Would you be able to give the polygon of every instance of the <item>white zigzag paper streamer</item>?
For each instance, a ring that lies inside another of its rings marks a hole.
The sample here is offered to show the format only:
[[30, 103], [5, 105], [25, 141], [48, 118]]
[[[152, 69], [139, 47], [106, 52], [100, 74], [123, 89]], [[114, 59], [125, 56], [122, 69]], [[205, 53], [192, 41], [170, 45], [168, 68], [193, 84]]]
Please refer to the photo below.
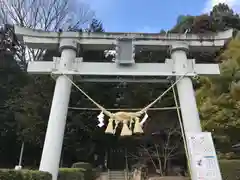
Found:
[[104, 126], [104, 122], [103, 124], [104, 120], [104, 115], [102, 111], [97, 117], [98, 117], [99, 124], [96, 126], [100, 127]]

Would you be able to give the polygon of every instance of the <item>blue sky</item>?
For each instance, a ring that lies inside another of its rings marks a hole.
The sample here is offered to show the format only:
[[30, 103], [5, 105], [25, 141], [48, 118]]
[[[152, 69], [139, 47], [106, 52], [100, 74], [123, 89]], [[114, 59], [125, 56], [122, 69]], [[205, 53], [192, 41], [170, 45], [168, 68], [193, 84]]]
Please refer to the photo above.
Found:
[[180, 15], [198, 15], [204, 12], [208, 12], [212, 6], [221, 2], [227, 3], [231, 7], [239, 11], [240, 4], [240, 0], [86, 0], [90, 6], [92, 10], [94, 10], [97, 18], [102, 20], [104, 27], [106, 31], [132, 32], [158, 32], [162, 29], [168, 30], [175, 25], [177, 17]]

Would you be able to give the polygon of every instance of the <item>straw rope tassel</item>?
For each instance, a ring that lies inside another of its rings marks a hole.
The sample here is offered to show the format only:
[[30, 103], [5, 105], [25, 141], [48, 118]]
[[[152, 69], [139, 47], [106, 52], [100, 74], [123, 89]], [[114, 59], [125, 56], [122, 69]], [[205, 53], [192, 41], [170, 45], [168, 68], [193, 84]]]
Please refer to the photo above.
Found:
[[142, 127], [143, 125], [146, 121], [148, 118], [148, 114], [146, 112], [145, 114], [141, 122], [140, 123]]
[[122, 130], [120, 135], [123, 136], [131, 136], [132, 135], [132, 131], [129, 129], [128, 124], [128, 120], [124, 120], [123, 123], [123, 125]]
[[105, 131], [105, 133], [110, 134], [114, 134], [113, 123], [113, 119], [111, 118], [109, 118], [109, 121], [107, 127]]
[[144, 132], [140, 123], [140, 120], [137, 116], [135, 119], [135, 123], [133, 132], [139, 134], [145, 133]]
[[130, 122], [129, 129], [132, 130], [132, 125], [134, 122], [135, 121], [131, 118]]
[[113, 133], [114, 134], [115, 134], [117, 129], [120, 122], [116, 120], [115, 121], [115, 127]]

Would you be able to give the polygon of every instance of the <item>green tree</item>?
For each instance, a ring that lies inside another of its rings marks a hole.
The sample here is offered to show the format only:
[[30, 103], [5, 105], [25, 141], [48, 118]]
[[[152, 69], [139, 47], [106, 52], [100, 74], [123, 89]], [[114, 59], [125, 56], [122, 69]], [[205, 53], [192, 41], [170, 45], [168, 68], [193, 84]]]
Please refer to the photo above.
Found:
[[213, 19], [214, 24], [215, 28], [219, 31], [222, 31], [231, 28], [240, 29], [240, 18], [238, 14], [233, 12], [233, 10], [229, 8], [229, 6], [223, 3], [221, 3], [213, 7], [212, 12], [211, 10], [210, 15]]
[[190, 32], [192, 28], [195, 17], [193, 16], [188, 15], [186, 16], [180, 15], [182, 16], [179, 16], [177, 20], [177, 24], [175, 25], [171, 31], [173, 33], [181, 33]]
[[[208, 62], [209, 59], [214, 59], [220, 63], [221, 75], [213, 78], [205, 77], [201, 77], [197, 84], [196, 95], [202, 121], [203, 128], [213, 133], [217, 146], [218, 150], [225, 152], [231, 151], [231, 145], [240, 140], [236, 134], [239, 130], [239, 98], [239, 47], [239, 40], [232, 40], [229, 44], [222, 55], [218, 57], [221, 52], [216, 54], [206, 53], [190, 54], [199, 62]], [[205, 14], [197, 16], [188, 17], [184, 16], [179, 16], [177, 25], [171, 30], [174, 32], [180, 32], [182, 33], [188, 29], [187, 33], [192, 33], [199, 34], [211, 32], [217, 32], [229, 29], [229, 28], [240, 29], [239, 25], [240, 21], [240, 16], [225, 4], [219, 4], [213, 8], [209, 15]]]
[[[23, 141], [32, 146], [27, 148], [35, 147], [35, 154], [40, 154], [43, 144], [48, 120], [50, 111], [55, 81], [51, 76], [41, 75], [27, 75], [25, 78], [26, 84], [24, 84], [16, 95], [8, 100], [9, 109], [14, 112], [14, 116], [17, 122], [19, 131], [18, 132], [18, 140]], [[86, 145], [91, 146], [90, 141], [86, 141], [86, 139], [92, 136], [92, 132], [96, 129], [96, 121], [91, 121], [92, 114], [88, 112], [78, 113], [69, 110], [66, 132], [65, 134], [64, 149], [67, 155], [74, 154], [72, 158], [76, 160], [79, 155], [86, 158], [86, 154], [82, 153], [83, 149], [88, 154], [88, 148], [82, 148], [82, 144], [86, 147]], [[73, 86], [73, 90], [71, 96], [70, 106], [82, 105], [82, 107], [91, 105]], [[84, 52], [83, 57], [87, 60], [104, 59], [104, 52]], [[104, 30], [101, 22], [95, 19], [91, 22], [90, 28], [83, 31], [99, 32]], [[43, 57], [43, 61], [52, 61], [53, 57], [60, 57], [60, 53], [56, 50], [50, 50], [46, 51]], [[90, 93], [96, 89], [91, 84], [85, 85], [84, 83], [83, 88]], [[81, 31], [81, 29], [70, 29], [73, 31]], [[103, 91], [106, 89], [103, 85]], [[71, 160], [70, 164], [75, 162]], [[73, 149], [76, 152], [72, 152]]]
[[238, 49], [240, 46], [240, 40], [232, 40], [225, 51], [221, 56], [222, 62], [220, 65], [221, 73], [220, 77], [210, 78], [201, 78], [202, 85], [197, 91], [197, 98], [202, 120], [203, 128], [209, 131], [212, 131], [217, 143], [218, 148], [220, 148], [223, 152], [227, 152], [231, 151], [231, 145], [238, 142], [240, 140], [237, 134], [240, 129], [240, 118], [239, 107], [240, 103], [239, 98], [239, 79], [240, 81], [239, 72], [239, 62], [240, 54]]
[[0, 155], [2, 158], [0, 165], [4, 164], [8, 167], [13, 165], [11, 163], [15, 161], [18, 145], [17, 136], [19, 132], [18, 123], [15, 118], [15, 112], [11, 108], [8, 102], [10, 99], [16, 97], [21, 88], [23, 87], [26, 81], [26, 74], [22, 70], [19, 62], [15, 61], [14, 54], [15, 56], [16, 48], [15, 43], [11, 29], [11, 26], [5, 25], [0, 30], [0, 75], [1, 73], [0, 80], [0, 118], [1, 122], [0, 127], [0, 142], [2, 145], [0, 148]]

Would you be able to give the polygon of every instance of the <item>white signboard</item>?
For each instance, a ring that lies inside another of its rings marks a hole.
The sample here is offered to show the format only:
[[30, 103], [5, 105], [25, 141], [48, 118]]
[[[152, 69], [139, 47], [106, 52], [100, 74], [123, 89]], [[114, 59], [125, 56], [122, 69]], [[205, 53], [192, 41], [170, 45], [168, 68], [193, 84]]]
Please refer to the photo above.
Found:
[[222, 179], [218, 162], [213, 142], [212, 138], [211, 133], [207, 132], [202, 132], [200, 133], [186, 133], [186, 136], [189, 154], [190, 158], [190, 162], [192, 171], [192, 180], [222, 180]]

